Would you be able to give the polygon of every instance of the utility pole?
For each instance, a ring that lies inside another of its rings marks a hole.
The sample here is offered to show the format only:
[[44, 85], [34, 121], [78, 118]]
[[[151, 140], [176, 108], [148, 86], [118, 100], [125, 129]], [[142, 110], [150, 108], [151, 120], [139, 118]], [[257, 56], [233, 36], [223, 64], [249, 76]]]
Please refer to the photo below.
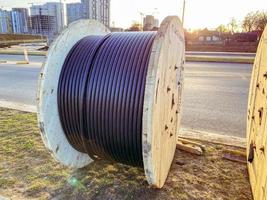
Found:
[[64, 14], [64, 3], [63, 5], [62, 0], [60, 0], [60, 18], [61, 24], [60, 31], [63, 29], [64, 25], [64, 18], [63, 20]]
[[139, 12], [141, 19], [140, 27], [141, 26], [140, 28], [142, 31], [143, 27], [143, 23], [144, 17], [144, 13], [140, 12]]
[[184, 26], [184, 22], [185, 10], [186, 0], [183, 1], [183, 6], [182, 19], [182, 26]]

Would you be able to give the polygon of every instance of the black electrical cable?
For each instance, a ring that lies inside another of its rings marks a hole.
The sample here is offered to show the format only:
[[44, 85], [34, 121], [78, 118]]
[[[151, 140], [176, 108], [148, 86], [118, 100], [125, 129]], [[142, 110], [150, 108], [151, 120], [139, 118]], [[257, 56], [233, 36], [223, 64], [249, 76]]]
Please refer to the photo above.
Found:
[[143, 166], [142, 153], [142, 118], [144, 98], [145, 83], [149, 59], [153, 43], [155, 36], [155, 32], [125, 32], [123, 33], [112, 33], [105, 36], [89, 36], [82, 39], [75, 44], [68, 54], [63, 64], [59, 79], [58, 90], [58, 107], [61, 124], [67, 139], [72, 146], [77, 150], [84, 153], [88, 153], [90, 157], [94, 159], [101, 158], [107, 159], [134, 166]]

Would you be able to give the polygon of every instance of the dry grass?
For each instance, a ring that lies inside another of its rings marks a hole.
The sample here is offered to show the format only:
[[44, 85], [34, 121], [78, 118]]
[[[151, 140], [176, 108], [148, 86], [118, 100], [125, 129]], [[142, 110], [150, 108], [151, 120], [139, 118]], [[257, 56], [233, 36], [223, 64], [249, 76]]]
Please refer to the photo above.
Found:
[[226, 57], [216, 57], [200, 56], [186, 56], [186, 61], [189, 62], [212, 62], [229, 63], [236, 63], [253, 64], [254, 62], [254, 58], [242, 58]]
[[[203, 156], [196, 156], [177, 150], [167, 181], [163, 189], [155, 189], [148, 186], [145, 179], [142, 169], [135, 168], [118, 164], [114, 164], [104, 161], [96, 162], [82, 169], [76, 170], [71, 170], [60, 165], [51, 157], [44, 147], [36, 125], [37, 124], [35, 114], [0, 108], [0, 195], [14, 199], [50, 199], [54, 197], [57, 199], [144, 199], [182, 199], [180, 200], [222, 199], [237, 200], [252, 199], [247, 172], [246, 165], [239, 163], [223, 160], [221, 156], [224, 149], [229, 148], [221, 145], [214, 145], [206, 143], [207, 149]], [[231, 148], [231, 150], [241, 150], [237, 148]]]
[[30, 40], [41, 39], [43, 38], [39, 35], [22, 34], [21, 34], [0, 34], [0, 41], [6, 41], [13, 40], [11, 41], [18, 40]]

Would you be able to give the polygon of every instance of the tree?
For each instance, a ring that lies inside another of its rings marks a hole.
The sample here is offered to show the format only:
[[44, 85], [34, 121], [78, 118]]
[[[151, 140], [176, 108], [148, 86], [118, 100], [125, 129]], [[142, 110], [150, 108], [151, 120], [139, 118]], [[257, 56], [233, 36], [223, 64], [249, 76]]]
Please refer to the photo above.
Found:
[[255, 27], [256, 25], [255, 29], [261, 31], [263, 31], [267, 23], [267, 12], [260, 12], [258, 15], [258, 17], [255, 23]]
[[217, 31], [220, 33], [225, 33], [229, 32], [228, 28], [224, 25], [222, 24], [220, 25], [216, 28], [216, 32]]
[[267, 12], [261, 11], [257, 11], [255, 12], [251, 12], [246, 15], [243, 21], [242, 25], [243, 31], [248, 32], [255, 31], [255, 30], [259, 31], [263, 31], [265, 26], [266, 26], [267, 22]]
[[232, 18], [228, 25], [229, 29], [232, 33], [235, 33], [238, 29], [238, 24], [235, 18]]
[[142, 27], [140, 23], [136, 22], [132, 22], [134, 23], [131, 25], [132, 26], [125, 30], [128, 31], [141, 31], [141, 27]]
[[248, 13], [245, 17], [243, 21], [242, 27], [245, 32], [251, 32], [253, 29], [253, 25], [254, 27], [256, 19], [255, 14], [257, 13], [251, 12], [249, 13]]

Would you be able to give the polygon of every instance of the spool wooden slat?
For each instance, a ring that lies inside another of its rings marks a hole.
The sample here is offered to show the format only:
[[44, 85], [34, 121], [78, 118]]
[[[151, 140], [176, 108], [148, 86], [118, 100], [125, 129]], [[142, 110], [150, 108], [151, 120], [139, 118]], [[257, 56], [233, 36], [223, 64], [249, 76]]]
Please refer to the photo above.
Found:
[[61, 125], [58, 111], [57, 100], [57, 91], [60, 72], [65, 59], [71, 48], [81, 39], [90, 35], [105, 35], [110, 31], [103, 25], [93, 20], [79, 20], [69, 25], [57, 38], [50, 47], [45, 63], [43, 64], [39, 78], [37, 97], [37, 114], [39, 127], [43, 141], [46, 147], [57, 160], [64, 165], [73, 168], [78, 168], [86, 166], [92, 161], [87, 154], [81, 153], [74, 149], [68, 142]]
[[181, 96], [183, 87], [183, 69], [185, 49], [184, 40], [184, 32], [180, 20], [176, 17], [169, 16], [163, 21], [159, 29], [152, 48], [152, 52], [149, 64], [146, 82], [145, 95], [143, 113], [143, 135], [142, 139], [143, 143], [143, 158], [145, 171], [148, 182], [155, 187], [161, 188], [166, 180], [174, 155], [176, 147], [176, 143], [178, 138], [178, 132], [180, 121]]
[[248, 168], [250, 180], [251, 185], [254, 199], [257, 200], [263, 199], [267, 199], [267, 133], [267, 26], [261, 38], [258, 48], [253, 68], [251, 79], [249, 96], [248, 105], [247, 128], [247, 151], [248, 159], [251, 159], [251, 162], [248, 162]]

